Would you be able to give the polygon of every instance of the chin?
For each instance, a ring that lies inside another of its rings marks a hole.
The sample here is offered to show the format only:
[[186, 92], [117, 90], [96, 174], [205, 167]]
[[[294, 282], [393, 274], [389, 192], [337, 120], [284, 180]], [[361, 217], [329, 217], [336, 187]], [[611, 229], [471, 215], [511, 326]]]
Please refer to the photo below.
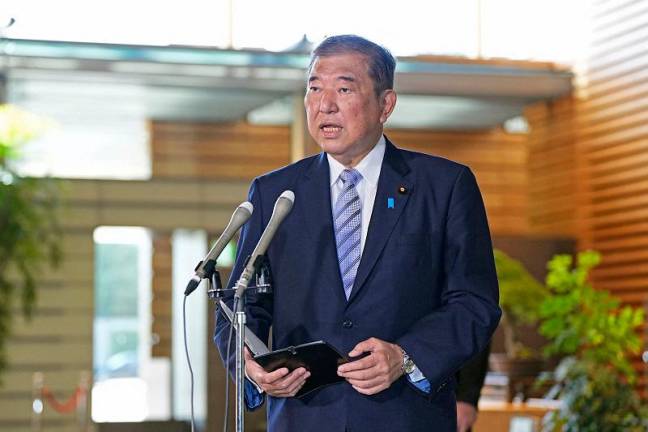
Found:
[[316, 141], [321, 149], [325, 151], [330, 153], [334, 153], [336, 148], [338, 147], [337, 143], [333, 140], [328, 139], [324, 138], [320, 138]]

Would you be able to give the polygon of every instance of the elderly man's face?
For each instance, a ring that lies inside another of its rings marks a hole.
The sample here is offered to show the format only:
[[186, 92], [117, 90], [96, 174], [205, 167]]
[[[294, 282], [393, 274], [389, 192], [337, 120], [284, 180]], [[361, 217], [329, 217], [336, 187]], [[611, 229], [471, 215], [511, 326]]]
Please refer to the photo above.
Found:
[[381, 136], [383, 125], [393, 110], [397, 97], [393, 90], [386, 90], [378, 97], [374, 90], [374, 84], [368, 73], [367, 59], [364, 55], [351, 53], [316, 58], [310, 72], [305, 100], [308, 128], [311, 135], [324, 151], [346, 166], [354, 166], [372, 149]]

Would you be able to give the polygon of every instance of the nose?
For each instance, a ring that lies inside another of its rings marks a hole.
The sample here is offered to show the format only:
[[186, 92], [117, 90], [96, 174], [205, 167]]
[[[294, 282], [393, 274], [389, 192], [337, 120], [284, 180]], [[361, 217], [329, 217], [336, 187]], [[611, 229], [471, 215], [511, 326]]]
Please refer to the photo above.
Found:
[[338, 111], [338, 107], [336, 101], [336, 97], [335, 99], [336, 93], [333, 91], [323, 91], [321, 95], [319, 106], [319, 111], [323, 113], [333, 113]]

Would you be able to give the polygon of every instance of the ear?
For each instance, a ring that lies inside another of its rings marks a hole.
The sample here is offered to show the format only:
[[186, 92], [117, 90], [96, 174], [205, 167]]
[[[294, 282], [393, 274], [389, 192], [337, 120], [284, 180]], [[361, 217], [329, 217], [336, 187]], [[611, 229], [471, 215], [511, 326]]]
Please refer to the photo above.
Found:
[[383, 91], [382, 95], [380, 97], [380, 103], [382, 111], [380, 118], [380, 123], [383, 124], [385, 123], [393, 111], [395, 107], [397, 99], [396, 92], [392, 89], [388, 89]]

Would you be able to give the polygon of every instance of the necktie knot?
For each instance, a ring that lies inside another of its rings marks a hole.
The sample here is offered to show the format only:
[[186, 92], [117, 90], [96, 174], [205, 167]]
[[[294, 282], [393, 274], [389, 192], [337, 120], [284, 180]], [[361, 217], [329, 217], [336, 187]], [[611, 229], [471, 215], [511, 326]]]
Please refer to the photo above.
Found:
[[353, 169], [346, 169], [340, 174], [340, 178], [345, 185], [350, 181], [350, 185], [355, 186], [362, 178], [362, 176], [357, 170]]

